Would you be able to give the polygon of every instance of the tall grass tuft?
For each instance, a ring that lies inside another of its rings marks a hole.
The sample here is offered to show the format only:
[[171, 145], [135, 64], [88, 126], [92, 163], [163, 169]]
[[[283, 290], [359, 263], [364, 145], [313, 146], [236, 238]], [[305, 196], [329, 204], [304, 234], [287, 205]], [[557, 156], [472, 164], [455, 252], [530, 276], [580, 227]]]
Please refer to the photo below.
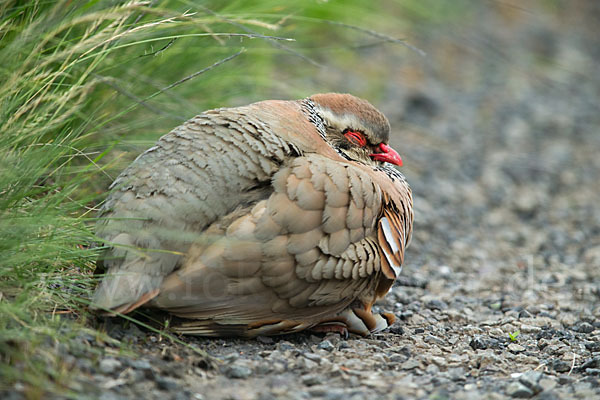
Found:
[[[105, 187], [138, 150], [202, 109], [225, 104], [239, 104], [273, 95], [307, 95], [314, 89], [305, 77], [328, 61], [324, 54], [345, 41], [348, 35], [365, 34], [345, 28], [359, 12], [365, 21], [377, 16], [373, 6], [360, 1], [305, 2], [301, 5], [283, 6], [277, 1], [248, 2], [136, 1], [29, 1], [7, 0], [0, 4], [0, 181], [0, 391], [19, 386], [31, 398], [42, 397], [46, 392], [70, 393], [69, 361], [61, 358], [59, 349], [82, 331], [102, 334], [90, 330], [85, 305], [94, 284], [93, 269], [98, 250], [94, 248], [93, 219]], [[271, 74], [285, 69], [297, 71], [300, 79], [284, 84]], [[326, 46], [320, 41], [325, 31], [331, 37]]]

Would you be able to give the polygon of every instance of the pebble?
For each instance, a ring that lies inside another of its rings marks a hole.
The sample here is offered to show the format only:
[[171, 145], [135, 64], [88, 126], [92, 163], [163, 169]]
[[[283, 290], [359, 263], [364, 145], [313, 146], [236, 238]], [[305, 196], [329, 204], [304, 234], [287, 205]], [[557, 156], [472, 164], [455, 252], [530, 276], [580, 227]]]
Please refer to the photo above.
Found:
[[597, 337], [596, 340], [592, 342], [587, 342], [584, 344], [587, 350], [588, 350], [591, 352], [600, 352], [600, 341]]
[[146, 360], [132, 360], [127, 364], [133, 368], [143, 370], [147, 370], [151, 369], [151, 364]]
[[401, 365], [401, 369], [406, 370], [411, 370], [420, 367], [420, 363], [417, 360], [411, 359], [409, 360], [408, 360], [402, 364]]
[[431, 300], [426, 303], [426, 307], [433, 310], [444, 310], [448, 308], [448, 304], [442, 300], [434, 299], [435, 300]]
[[287, 341], [281, 341], [277, 343], [277, 349], [281, 351], [294, 350], [296, 349], [294, 345], [291, 343]]
[[302, 382], [304, 385], [311, 386], [319, 385], [323, 383], [324, 379], [325, 378], [321, 375], [317, 374], [310, 374], [302, 377]]
[[115, 372], [116, 370], [120, 369], [122, 364], [119, 360], [112, 358], [105, 358], [100, 361], [99, 366], [99, 370], [104, 374], [111, 374]]
[[522, 324], [520, 330], [521, 333], [526, 333], [524, 334], [533, 333], [537, 333], [541, 332], [542, 329], [539, 327], [531, 325]]
[[585, 371], [586, 374], [589, 375], [600, 375], [600, 369], [596, 368], [587, 368]]
[[567, 372], [571, 369], [571, 365], [567, 362], [560, 360], [554, 360], [551, 365], [552, 369], [556, 371], [557, 372]]
[[428, 334], [422, 339], [427, 343], [433, 344], [439, 346], [444, 346], [448, 343], [446, 341], [438, 337]]
[[587, 360], [578, 368], [583, 371], [590, 368], [600, 368], [600, 357], [594, 357], [592, 358]]
[[519, 382], [526, 386], [536, 394], [543, 390], [539, 383], [543, 376], [542, 372], [536, 371], [528, 371], [524, 373], [519, 377]]
[[524, 352], [526, 349], [526, 348], [516, 343], [512, 343], [508, 345], [508, 350], [514, 353]]
[[587, 322], [582, 322], [577, 324], [571, 329], [577, 332], [584, 333], [591, 333], [595, 330], [594, 326]]
[[158, 376], [155, 379], [158, 388], [162, 390], [168, 391], [172, 391], [177, 390], [179, 386], [176, 380], [172, 378], [168, 377]]
[[320, 342], [317, 347], [320, 349], [324, 350], [329, 352], [334, 350], [335, 348], [335, 346], [328, 340], [324, 340]]
[[246, 366], [233, 364], [233, 365], [228, 366], [225, 370], [225, 374], [230, 378], [237, 379], [245, 379], [251, 376], [252, 374], [252, 370]]
[[257, 336], [256, 339], [259, 342], [263, 344], [268, 344], [268, 345], [276, 343], [272, 337], [266, 336]]
[[463, 367], [452, 367], [447, 370], [449, 378], [455, 381], [464, 380], [466, 379], [466, 376], [465, 371]]
[[553, 378], [546, 377], [541, 379], [538, 383], [542, 391], [543, 392], [547, 392], [553, 389], [557, 386], [557, 381]]
[[305, 358], [314, 362], [318, 364], [320, 364], [323, 358], [319, 355], [314, 353], [308, 352], [306, 352], [302, 354]]
[[506, 390], [506, 394], [511, 397], [518, 398], [529, 398], [534, 396], [534, 392], [526, 386], [519, 382], [512, 382], [507, 385]]

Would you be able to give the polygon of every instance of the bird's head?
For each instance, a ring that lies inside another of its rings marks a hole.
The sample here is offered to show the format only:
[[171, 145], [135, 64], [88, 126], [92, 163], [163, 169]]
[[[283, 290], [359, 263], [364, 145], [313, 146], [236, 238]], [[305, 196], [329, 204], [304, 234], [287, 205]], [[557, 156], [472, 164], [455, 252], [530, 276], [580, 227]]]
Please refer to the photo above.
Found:
[[387, 118], [367, 101], [348, 94], [328, 93], [313, 95], [308, 99], [314, 103], [317, 113], [323, 121], [325, 138], [334, 149], [349, 159], [369, 165], [379, 165], [383, 163], [390, 163], [402, 167], [402, 160], [399, 154], [387, 144], [389, 139], [390, 126]]

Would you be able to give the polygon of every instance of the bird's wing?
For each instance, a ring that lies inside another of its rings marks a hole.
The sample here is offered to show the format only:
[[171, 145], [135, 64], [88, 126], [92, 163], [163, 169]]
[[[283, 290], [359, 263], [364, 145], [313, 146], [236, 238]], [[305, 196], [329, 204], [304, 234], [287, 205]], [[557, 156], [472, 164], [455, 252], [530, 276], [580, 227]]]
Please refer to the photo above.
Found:
[[[367, 308], [382, 294], [382, 283], [387, 293], [388, 281], [395, 279], [394, 266], [400, 266], [408, 236], [406, 222], [412, 215], [402, 215], [408, 210], [394, 206], [396, 202], [380, 188], [377, 180], [390, 180], [386, 174], [354, 163], [336, 161], [314, 153], [292, 160], [275, 174], [272, 181], [273, 193], [266, 199], [238, 213], [223, 230], [220, 238], [208, 244], [209, 239], [194, 247], [182, 268], [169, 276], [160, 288], [160, 293], [153, 301], [153, 305], [179, 316], [198, 320], [186, 324], [188, 333], [211, 334], [226, 334], [236, 326], [255, 326], [265, 324], [285, 324], [286, 331], [302, 329], [342, 311], [352, 303], [358, 302]], [[391, 195], [396, 196], [406, 190], [401, 186], [393, 190]]]
[[[299, 103], [268, 101], [243, 107], [208, 111], [188, 121], [160, 139], [157, 144], [138, 157], [111, 185], [112, 192], [105, 203], [96, 233], [108, 247], [102, 261], [107, 273], [94, 294], [92, 308], [129, 312], [154, 296], [164, 277], [170, 273], [180, 264], [182, 257], [207, 227], [235, 210], [269, 196], [271, 178], [284, 161], [310, 149], [320, 138], [313, 125], [303, 116]], [[288, 137], [275, 132], [301, 132], [294, 144]]]

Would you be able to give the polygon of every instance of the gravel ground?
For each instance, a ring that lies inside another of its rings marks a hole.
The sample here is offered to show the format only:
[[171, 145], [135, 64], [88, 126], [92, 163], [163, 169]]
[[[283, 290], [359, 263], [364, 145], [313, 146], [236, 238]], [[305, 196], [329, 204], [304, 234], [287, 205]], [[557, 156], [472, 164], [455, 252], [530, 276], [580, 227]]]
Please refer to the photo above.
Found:
[[[55, 349], [74, 370], [70, 390], [80, 397], [182, 399], [271, 399], [454, 398], [458, 399], [503, 398], [598, 398], [600, 394], [600, 162], [600, 88], [598, 32], [582, 21], [593, 21], [600, 27], [600, 10], [563, 13], [560, 19], [545, 14], [507, 13], [485, 6], [472, 24], [441, 27], [422, 34], [418, 45], [430, 54], [426, 59], [385, 54], [389, 83], [385, 97], [378, 105], [389, 117], [398, 135], [391, 142], [405, 158], [404, 171], [414, 190], [416, 213], [415, 233], [401, 280], [379, 306], [400, 317], [389, 331], [366, 338], [303, 334], [254, 340], [183, 338], [193, 347], [201, 348], [219, 360], [211, 366], [191, 349], [125, 323], [111, 322], [105, 327], [116, 342], [102, 342], [87, 333], [80, 334], [69, 347]], [[118, 341], [132, 341], [135, 354], [122, 352]]]

